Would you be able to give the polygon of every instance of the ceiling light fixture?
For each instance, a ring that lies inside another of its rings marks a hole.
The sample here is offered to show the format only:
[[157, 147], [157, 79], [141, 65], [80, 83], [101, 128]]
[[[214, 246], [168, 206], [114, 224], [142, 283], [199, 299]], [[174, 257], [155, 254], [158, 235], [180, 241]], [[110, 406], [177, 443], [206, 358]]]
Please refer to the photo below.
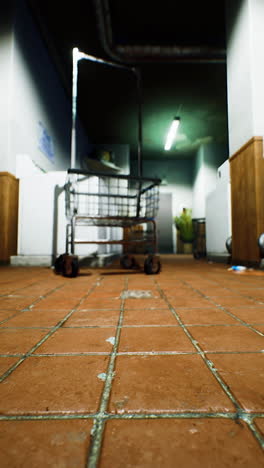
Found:
[[175, 138], [180, 122], [180, 117], [174, 117], [169, 130], [167, 136], [164, 149], [167, 151], [168, 150], [170, 150], [172, 145], [173, 141]]

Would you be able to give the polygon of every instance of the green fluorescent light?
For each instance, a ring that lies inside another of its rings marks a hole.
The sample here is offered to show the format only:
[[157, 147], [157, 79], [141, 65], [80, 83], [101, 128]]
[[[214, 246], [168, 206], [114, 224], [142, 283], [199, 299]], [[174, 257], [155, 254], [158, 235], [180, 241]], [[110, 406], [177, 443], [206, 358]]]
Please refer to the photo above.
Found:
[[180, 117], [175, 117], [172, 122], [169, 130], [167, 136], [164, 149], [166, 150], [166, 151], [171, 149], [171, 146], [175, 138], [180, 121]]

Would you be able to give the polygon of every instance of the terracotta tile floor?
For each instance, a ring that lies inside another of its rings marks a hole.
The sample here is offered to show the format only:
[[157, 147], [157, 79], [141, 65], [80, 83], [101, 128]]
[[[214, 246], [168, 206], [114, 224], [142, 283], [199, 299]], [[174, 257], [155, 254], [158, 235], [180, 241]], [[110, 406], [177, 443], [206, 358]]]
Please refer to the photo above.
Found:
[[77, 278], [71, 279], [58, 276], [49, 268], [0, 267], [0, 468], [43, 468], [48, 466], [62, 468], [151, 468], [219, 468], [264, 468], [264, 273], [254, 271], [243, 273], [230, 272], [227, 265], [194, 260], [191, 256], [162, 256], [162, 270], [160, 274], [147, 276], [140, 270], [121, 270], [117, 264], [104, 269], [83, 269]]

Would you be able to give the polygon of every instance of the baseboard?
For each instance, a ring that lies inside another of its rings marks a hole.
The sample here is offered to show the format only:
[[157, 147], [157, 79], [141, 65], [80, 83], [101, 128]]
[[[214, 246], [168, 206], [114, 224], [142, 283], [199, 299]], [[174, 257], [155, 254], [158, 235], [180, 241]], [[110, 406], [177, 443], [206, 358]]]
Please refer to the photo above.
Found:
[[28, 255], [17, 255], [15, 256], [11, 256], [10, 259], [10, 265], [13, 266], [38, 266], [51, 267], [52, 265], [52, 256], [48, 256]]
[[[50, 267], [53, 265], [53, 256], [49, 255], [45, 256], [31, 255], [18, 255], [10, 257], [10, 266], [29, 266]], [[109, 253], [111, 254], [103, 254], [93, 255], [85, 257], [80, 256], [78, 257], [79, 261], [80, 267], [98, 268], [106, 266], [112, 263], [113, 260], [119, 256], [119, 255]]]
[[209, 261], [221, 263], [225, 263], [227, 264], [231, 263], [231, 256], [227, 253], [207, 252], [207, 260]]

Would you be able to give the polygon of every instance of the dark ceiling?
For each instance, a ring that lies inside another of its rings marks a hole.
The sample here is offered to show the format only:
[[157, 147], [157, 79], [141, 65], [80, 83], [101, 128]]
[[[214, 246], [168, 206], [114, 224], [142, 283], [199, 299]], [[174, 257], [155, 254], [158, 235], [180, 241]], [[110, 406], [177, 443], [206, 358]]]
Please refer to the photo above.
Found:
[[[142, 151], [144, 159], [169, 158], [189, 158], [193, 156], [200, 143], [212, 141], [225, 145], [227, 151], [226, 69], [225, 62], [225, 14], [224, 1], [202, 1], [192, 0], [181, 2], [170, 0], [155, 2], [148, 0], [77, 0], [63, 3], [46, 0], [28, 0], [34, 14], [38, 20], [57, 65], [60, 69], [69, 92], [71, 88], [71, 55], [73, 47], [78, 47], [82, 52], [140, 69], [142, 80]], [[81, 61], [79, 67], [78, 104], [79, 113], [87, 128], [91, 141], [95, 143], [130, 143], [132, 158], [137, 158], [138, 120], [138, 95], [135, 76], [130, 72], [87, 61]], [[180, 115], [181, 123], [177, 140], [171, 151], [165, 152], [163, 148], [166, 134], [171, 121], [175, 115]]]

